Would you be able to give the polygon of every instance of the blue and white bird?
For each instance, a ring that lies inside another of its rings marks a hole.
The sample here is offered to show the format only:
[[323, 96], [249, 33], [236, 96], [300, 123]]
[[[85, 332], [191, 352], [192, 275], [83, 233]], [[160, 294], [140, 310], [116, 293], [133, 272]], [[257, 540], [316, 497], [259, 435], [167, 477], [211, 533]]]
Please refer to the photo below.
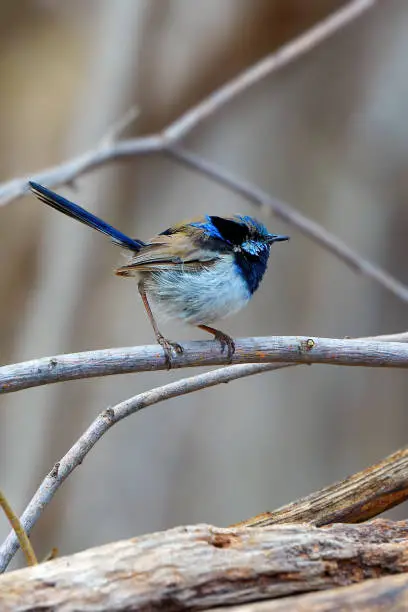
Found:
[[269, 233], [265, 226], [252, 217], [239, 215], [226, 218], [212, 215], [208, 215], [174, 225], [146, 242], [128, 237], [99, 218], [79, 206], [47, 188], [34, 182], [30, 182], [31, 191], [42, 201], [59, 211], [109, 236], [112, 241], [129, 252], [128, 262], [115, 271], [118, 276], [137, 277], [139, 292], [157, 340], [164, 349], [168, 366], [171, 366], [171, 351], [182, 352], [182, 346], [168, 340], [161, 334], [150, 306], [150, 302], [154, 303], [158, 311], [172, 318], [178, 318], [211, 334], [220, 342], [222, 351], [227, 347], [229, 359], [233, 355], [235, 348], [234, 340], [226, 334], [210, 326], [215, 321], [235, 313], [246, 305], [258, 287], [266, 270], [272, 243], [289, 240], [288, 236]]

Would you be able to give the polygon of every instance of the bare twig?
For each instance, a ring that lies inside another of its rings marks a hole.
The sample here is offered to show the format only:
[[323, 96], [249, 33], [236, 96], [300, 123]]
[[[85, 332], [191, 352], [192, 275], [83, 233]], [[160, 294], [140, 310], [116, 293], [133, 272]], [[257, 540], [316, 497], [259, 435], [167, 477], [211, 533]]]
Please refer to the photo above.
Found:
[[33, 548], [27, 534], [21, 524], [20, 520], [11, 507], [11, 506], [2, 491], [0, 491], [0, 506], [3, 510], [12, 527], [17, 538], [20, 546], [25, 556], [28, 565], [36, 565], [38, 562]]
[[[68, 161], [35, 174], [30, 174], [30, 179], [53, 186], [69, 183], [74, 179], [107, 162], [123, 157], [158, 152], [166, 149], [168, 145], [175, 144], [203, 121], [252, 85], [301, 56], [350, 23], [374, 5], [377, 0], [354, 0], [309, 30], [252, 66], [215, 91], [168, 126], [161, 133], [141, 138], [125, 140], [119, 143], [113, 143], [109, 149], [103, 139], [102, 145]], [[11, 180], [0, 185], [0, 205], [8, 203], [28, 191], [28, 176]]]
[[92, 149], [57, 166], [53, 166], [39, 172], [33, 173], [26, 177], [13, 179], [0, 185], [0, 206], [8, 203], [25, 194], [29, 189], [28, 180], [53, 186], [70, 184], [80, 176], [109, 162], [128, 157], [133, 157], [139, 155], [145, 155], [163, 150], [163, 140], [161, 135], [153, 135], [134, 139], [123, 140], [114, 144], [110, 147], [106, 147], [103, 142], [101, 146]]
[[[243, 180], [216, 164], [207, 160], [200, 156], [173, 145], [162, 146], [160, 136], [149, 138], [148, 146], [151, 152], [163, 152], [188, 167], [205, 175], [254, 204], [263, 207], [269, 214], [271, 213], [296, 228], [305, 235], [336, 256], [353, 270], [373, 280], [403, 301], [408, 303], [408, 287], [377, 265], [364, 258], [335, 235], [316, 222], [299, 212], [289, 204], [270, 195], [255, 185]], [[111, 145], [103, 145], [94, 151], [96, 155], [92, 162], [94, 166], [99, 165], [111, 159], [125, 155], [139, 154], [148, 151], [140, 149], [140, 139], [119, 142]], [[63, 181], [57, 182], [71, 182], [78, 174], [78, 167], [93, 156], [91, 152], [66, 164]], [[44, 182], [43, 176], [36, 176], [34, 180], [38, 182]], [[27, 180], [24, 178], [24, 192], [27, 187]], [[0, 205], [2, 190], [0, 185]], [[132, 143], [136, 144], [134, 149]]]
[[272, 512], [266, 512], [241, 522], [233, 526], [258, 527], [265, 527], [271, 525], [289, 523], [310, 523], [318, 526], [322, 526], [338, 522], [345, 523], [357, 523], [365, 521], [390, 509], [408, 499], [408, 447], [398, 451], [376, 464], [341, 481], [324, 488], [303, 498], [282, 507]]
[[[263, 372], [282, 368], [286, 365], [262, 364], [245, 364], [241, 365], [225, 367], [217, 370], [181, 380], [150, 390], [122, 402], [114, 407], [104, 410], [92, 423], [84, 433], [44, 479], [22, 515], [21, 523], [26, 533], [30, 533], [45, 507], [50, 503], [55, 493], [76, 467], [81, 464], [84, 459], [99, 439], [115, 424], [121, 420], [147, 407], [172, 398], [184, 395], [206, 388]], [[0, 572], [4, 571], [20, 545], [17, 538], [12, 531], [0, 549]]]
[[[154, 611], [165, 610], [172, 612], [208, 610], [218, 606], [225, 612], [234, 604], [274, 599], [283, 604], [286, 597], [304, 593], [331, 589], [394, 574], [388, 590], [377, 592], [378, 599], [382, 593], [387, 596], [381, 608], [371, 607], [370, 602], [376, 604], [375, 585], [378, 581], [371, 580], [367, 585], [375, 587], [366, 607], [362, 606], [361, 611], [401, 612], [406, 610], [408, 526], [407, 521], [395, 522], [377, 520], [363, 525], [335, 525], [325, 528], [302, 525], [275, 526], [265, 529], [224, 529], [207, 525], [185, 526], [108, 544], [30, 568], [0, 576], [0, 609], [4, 612], [51, 610], [55, 612], [94, 611], [105, 612]], [[353, 600], [338, 601], [339, 606], [308, 607], [296, 607], [292, 598], [292, 606], [284, 607], [286, 611], [357, 611]]]
[[[305, 234], [336, 255], [355, 270], [371, 278], [404, 301], [408, 302], [408, 288], [379, 267], [364, 259], [339, 239], [318, 224], [299, 213], [287, 204], [272, 197], [255, 186], [240, 180], [218, 166], [191, 153], [180, 149], [175, 146], [187, 133], [243, 91], [266, 76], [299, 57], [349, 23], [375, 4], [375, 0], [354, 0], [344, 7], [296, 39], [249, 68], [210, 95], [171, 124], [159, 134], [115, 142], [119, 132], [135, 118], [134, 107], [120, 120], [96, 148], [78, 157], [51, 169], [45, 170], [31, 177], [35, 181], [53, 186], [64, 183], [70, 183], [80, 175], [109, 161], [123, 157], [158, 152], [169, 152], [173, 157], [215, 180], [254, 203], [264, 205], [285, 221], [296, 227]], [[0, 185], [0, 204], [8, 202], [28, 191], [27, 178], [21, 178]]]
[[365, 259], [340, 239], [316, 222], [303, 215], [288, 204], [271, 196], [256, 186], [230, 173], [220, 166], [179, 147], [170, 147], [168, 153], [185, 165], [207, 176], [255, 204], [264, 206], [266, 210], [294, 227], [337, 257], [352, 269], [375, 281], [404, 301], [408, 303], [408, 287], [396, 279], [376, 265]]
[[130, 125], [140, 116], [140, 109], [136, 106], [131, 106], [128, 110], [119, 120], [114, 123], [104, 136], [99, 145], [99, 147], [103, 149], [106, 148], [108, 149], [113, 146], [126, 129]]
[[295, 39], [280, 48], [246, 70], [214, 92], [197, 105], [188, 111], [165, 130], [165, 134], [169, 144], [177, 142], [203, 121], [243, 92], [267, 76], [297, 59], [312, 49], [353, 21], [375, 4], [376, 0], [354, 0], [331, 15]]
[[[253, 363], [307, 364], [318, 363], [348, 366], [385, 367], [408, 368], [408, 347], [405, 342], [382, 342], [375, 339], [370, 340], [358, 339], [333, 339], [302, 336], [275, 336], [237, 339], [235, 353], [232, 360], [234, 364]], [[162, 348], [158, 345], [98, 350], [47, 357], [0, 367], [0, 393], [7, 393], [42, 385], [63, 381], [119, 374], [167, 369], [167, 363]], [[172, 368], [220, 365], [227, 363], [228, 359], [226, 355], [220, 352], [219, 343], [212, 341], [197, 341], [183, 343], [183, 354], [173, 355]]]

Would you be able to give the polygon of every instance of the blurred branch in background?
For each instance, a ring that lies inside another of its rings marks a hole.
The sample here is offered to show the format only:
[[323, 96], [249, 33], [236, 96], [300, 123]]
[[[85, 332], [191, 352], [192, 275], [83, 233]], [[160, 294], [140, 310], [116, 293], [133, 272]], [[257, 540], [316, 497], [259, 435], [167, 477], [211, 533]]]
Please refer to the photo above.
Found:
[[[160, 134], [114, 143], [115, 138], [129, 122], [129, 118], [133, 120], [137, 113], [132, 109], [110, 129], [107, 137], [101, 140], [100, 147], [67, 162], [29, 176], [37, 182], [46, 182], [50, 187], [69, 183], [81, 175], [109, 161], [122, 157], [163, 151], [169, 144], [175, 144], [206, 119], [235, 97], [260, 80], [304, 54], [355, 19], [375, 4], [376, 0], [353, 0], [346, 7], [341, 9], [296, 39], [257, 63], [211, 94], [171, 124]], [[27, 178], [11, 180], [0, 185], [0, 204], [6, 204], [27, 192], [28, 188]]]
[[[109, 130], [98, 147], [74, 159], [53, 168], [42, 171], [31, 176], [32, 180], [52, 186], [70, 183], [82, 174], [109, 161], [130, 156], [161, 152], [167, 153], [173, 158], [207, 176], [242, 196], [254, 204], [263, 206], [338, 257], [352, 269], [370, 278], [402, 300], [408, 303], [408, 288], [392, 276], [354, 251], [341, 240], [317, 223], [298, 212], [289, 205], [271, 196], [257, 187], [229, 173], [221, 167], [175, 145], [195, 127], [225, 104], [261, 79], [299, 57], [352, 21], [375, 4], [375, 0], [355, 0], [296, 39], [265, 58], [213, 93], [183, 115], [158, 134], [115, 142], [118, 135], [139, 113], [133, 108]], [[9, 202], [27, 191], [27, 178], [11, 180], [0, 186], [0, 205]]]
[[365, 259], [340, 239], [319, 224], [300, 213], [288, 204], [273, 197], [257, 187], [231, 174], [216, 164], [210, 162], [197, 155], [177, 147], [169, 147], [168, 153], [183, 164], [207, 176], [242, 196], [254, 204], [264, 206], [268, 212], [272, 213], [310, 238], [337, 257], [352, 269], [361, 274], [370, 278], [402, 300], [408, 303], [408, 287], [371, 262]]

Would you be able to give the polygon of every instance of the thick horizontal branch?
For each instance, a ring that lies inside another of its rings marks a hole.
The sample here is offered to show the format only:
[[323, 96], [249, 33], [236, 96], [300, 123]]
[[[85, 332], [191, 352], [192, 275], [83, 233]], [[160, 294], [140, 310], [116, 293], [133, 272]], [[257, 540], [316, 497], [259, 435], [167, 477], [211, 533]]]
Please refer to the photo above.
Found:
[[350, 586], [332, 589], [326, 591], [284, 598], [272, 601], [257, 602], [224, 608], [211, 608], [211, 612], [403, 612], [408, 610], [408, 574], [404, 573], [399, 575], [367, 580], [362, 583]]
[[[355, 522], [366, 520], [404, 501], [408, 495], [408, 451], [405, 449], [393, 454], [379, 464], [309, 496], [273, 512], [264, 513], [237, 525], [248, 527], [265, 526], [278, 523], [310, 522], [319, 525], [328, 524], [336, 521]], [[248, 364], [234, 365], [177, 381], [140, 394], [104, 411], [96, 418], [65, 455], [56, 464], [40, 485], [21, 517], [21, 523], [25, 531], [29, 534], [45, 508], [66, 479], [83, 461], [85, 457], [106, 432], [117, 422], [147, 407], [162, 401], [240, 378], [297, 364]], [[0, 571], [4, 571], [18, 548], [19, 543], [15, 533], [11, 532], [0, 548]]]
[[408, 499], [408, 447], [396, 452], [374, 465], [345, 479], [271, 512], [266, 512], [241, 522], [233, 527], [264, 527], [277, 524], [298, 523], [306, 523], [322, 526], [338, 522], [345, 523], [356, 523], [365, 521], [390, 509]]
[[328, 589], [407, 570], [408, 523], [377, 520], [365, 525], [335, 525], [326, 529], [303, 525], [276, 526], [263, 529], [222, 529], [204, 525], [178, 528], [107, 545], [26, 569], [8, 573], [0, 578], [0, 607], [2, 611], [50, 609], [55, 611], [96, 610], [122, 611], [127, 610], [195, 610], [289, 596], [301, 593]]
[[[301, 336], [274, 336], [272, 337], [242, 338], [236, 340], [236, 350], [232, 360], [233, 364], [252, 363], [296, 363], [310, 364], [314, 363], [349, 366], [385, 367], [408, 368], [408, 347], [405, 343], [355, 339], [335, 339]], [[158, 345], [142, 346], [100, 350], [47, 357], [11, 365], [1, 366], [0, 371], [0, 393], [6, 393], [57, 382], [94, 377], [166, 369], [167, 363], [162, 348]], [[172, 368], [220, 365], [228, 363], [228, 357], [220, 351], [219, 343], [214, 341], [196, 341], [183, 344], [183, 354], [173, 355]]]

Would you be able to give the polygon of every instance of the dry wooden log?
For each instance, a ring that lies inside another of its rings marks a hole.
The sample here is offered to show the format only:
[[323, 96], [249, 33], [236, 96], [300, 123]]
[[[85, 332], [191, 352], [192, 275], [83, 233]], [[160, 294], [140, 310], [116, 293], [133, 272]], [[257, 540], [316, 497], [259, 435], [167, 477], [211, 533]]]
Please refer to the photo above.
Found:
[[343, 480], [328, 486], [271, 512], [265, 512], [231, 526], [232, 527], [264, 527], [275, 524], [300, 523], [307, 523], [319, 526], [328, 525], [334, 523], [359, 523], [374, 517], [392, 508], [408, 499], [408, 446], [395, 452], [378, 463]]
[[99, 547], [22, 570], [11, 572], [0, 577], [0, 608], [1, 612], [43, 610], [85, 611], [164, 610], [169, 611], [205, 609], [211, 607], [246, 603], [257, 600], [287, 597], [295, 594], [338, 587], [408, 570], [408, 521], [395, 522], [377, 520], [360, 525], [338, 524], [323, 528], [307, 525], [282, 525], [265, 528], [246, 528], [224, 529], [203, 525], [177, 528]]
[[277, 601], [268, 601], [251, 603], [227, 608], [212, 608], [210, 612], [347, 612], [406, 612], [408, 608], [408, 574], [397, 575], [366, 581], [360, 584], [347, 587], [332, 589], [326, 591], [281, 599]]

